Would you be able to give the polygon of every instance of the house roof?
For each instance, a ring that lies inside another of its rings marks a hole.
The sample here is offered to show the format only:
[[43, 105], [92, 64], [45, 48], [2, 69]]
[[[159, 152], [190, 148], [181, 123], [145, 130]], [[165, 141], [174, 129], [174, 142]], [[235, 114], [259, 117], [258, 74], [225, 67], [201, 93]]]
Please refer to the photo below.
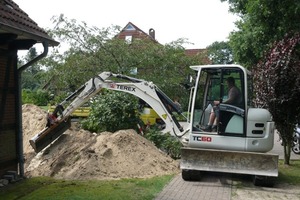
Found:
[[[25, 44], [27, 40], [27, 47], [36, 43], [49, 42], [49, 46], [56, 46], [60, 43], [50, 37], [46, 32], [46, 31], [39, 27], [36, 22], [35, 22], [15, 3], [11, 0], [0, 0], [0, 39], [2, 43], [2, 40], [13, 39], [17, 41], [22, 42]], [[14, 38], [10, 38], [13, 37], [9, 34], [15, 34]], [[22, 45], [25, 47], [26, 45]]]
[[193, 56], [199, 54], [200, 54], [206, 51], [206, 49], [186, 49], [185, 52], [186, 55], [189, 56]]
[[194, 56], [201, 55], [203, 56], [202, 61], [206, 64], [210, 64], [211, 62], [208, 57], [207, 54], [207, 49], [186, 49], [185, 52], [186, 55], [189, 56]]
[[121, 39], [125, 39], [126, 36], [132, 36], [132, 38], [138, 38], [143, 39], [147, 38], [157, 43], [159, 42], [155, 39], [155, 33], [154, 29], [149, 29], [149, 34], [146, 33], [131, 22], [129, 22], [120, 32], [116, 37]]

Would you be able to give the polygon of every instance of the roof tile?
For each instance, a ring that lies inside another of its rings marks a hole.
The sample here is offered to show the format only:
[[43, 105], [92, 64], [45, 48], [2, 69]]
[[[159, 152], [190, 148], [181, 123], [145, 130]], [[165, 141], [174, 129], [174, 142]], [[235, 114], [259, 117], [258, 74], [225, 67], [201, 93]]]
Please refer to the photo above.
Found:
[[[44, 42], [41, 40], [47, 40], [53, 45], [58, 45], [59, 43], [55, 41], [48, 35], [46, 31], [39, 27], [36, 22], [33, 21], [19, 6], [11, 0], [0, 0], [0, 25], [2, 26], [11, 28], [16, 30], [17, 31], [21, 31], [33, 36], [38, 36], [40, 39], [39, 43], [40, 42]], [[30, 38], [28, 39], [32, 39], [34, 38]]]

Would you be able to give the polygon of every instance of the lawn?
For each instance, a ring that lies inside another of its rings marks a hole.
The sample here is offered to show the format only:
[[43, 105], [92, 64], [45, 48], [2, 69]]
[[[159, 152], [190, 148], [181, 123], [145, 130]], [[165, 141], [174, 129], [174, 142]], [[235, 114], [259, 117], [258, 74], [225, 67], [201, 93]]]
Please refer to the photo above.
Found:
[[37, 177], [23, 180], [0, 189], [0, 199], [10, 200], [15, 199], [20, 199], [24, 200], [29, 199], [34, 199], [69, 200], [103, 199], [120, 200], [141, 200], [139, 199], [148, 200], [152, 200], [172, 178], [174, 176], [169, 175], [163, 176], [145, 179], [133, 179], [111, 180], [109, 181], [101, 180], [81, 181], [59, 180], [47, 177]]
[[[57, 200], [61, 199], [66, 200], [94, 199], [129, 200], [152, 200], [162, 190], [164, 186], [170, 182], [174, 175], [169, 175], [165, 176], [143, 179], [137, 179], [105, 180], [73, 181], [71, 180], [59, 180], [48, 177], [37, 177], [23, 180], [13, 184], [9, 184], [9, 185], [0, 189], [0, 199], [11, 200], [16, 199], [20, 199], [24, 200], [29, 199], [46, 199]], [[281, 183], [287, 183], [295, 185], [300, 185], [300, 160], [292, 160], [290, 166], [285, 166], [282, 160], [279, 161], [279, 176], [277, 181]]]
[[290, 165], [285, 165], [283, 164], [283, 160], [279, 160], [279, 173], [278, 182], [285, 183], [287, 183], [295, 185], [300, 185], [300, 160], [292, 160], [290, 161]]

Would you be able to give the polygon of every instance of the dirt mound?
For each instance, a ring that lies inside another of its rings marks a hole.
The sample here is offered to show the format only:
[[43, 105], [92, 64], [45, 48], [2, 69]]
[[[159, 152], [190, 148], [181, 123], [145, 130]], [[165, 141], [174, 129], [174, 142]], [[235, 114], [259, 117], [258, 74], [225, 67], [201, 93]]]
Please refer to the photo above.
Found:
[[46, 123], [45, 119], [46, 113], [38, 107], [31, 105], [23, 105], [23, 125], [25, 164], [25, 173], [27, 177], [36, 176], [51, 176], [56, 178], [71, 179], [107, 179], [130, 178], [136, 177], [141, 178], [167, 174], [171, 174], [179, 172], [179, 164], [157, 148], [149, 141], [139, 135], [133, 130], [121, 130], [115, 133], [105, 132], [99, 134], [91, 133], [79, 128], [75, 124], [58, 139], [52, 144], [41, 152], [37, 154], [35, 154], [28, 142], [31, 137], [44, 128]]
[[22, 114], [23, 134], [23, 148], [25, 159], [25, 166], [29, 163], [26, 161], [30, 161], [35, 155], [35, 153], [29, 142], [30, 139], [41, 130], [45, 127], [46, 123], [46, 116], [47, 112], [41, 109], [37, 106], [29, 104], [24, 104], [22, 107]]

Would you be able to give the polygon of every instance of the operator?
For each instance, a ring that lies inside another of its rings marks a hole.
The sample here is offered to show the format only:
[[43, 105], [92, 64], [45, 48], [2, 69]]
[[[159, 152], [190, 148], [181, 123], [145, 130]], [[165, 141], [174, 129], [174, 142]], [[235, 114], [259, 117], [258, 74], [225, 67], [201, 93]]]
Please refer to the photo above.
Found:
[[[226, 81], [228, 88], [228, 99], [225, 101], [221, 103], [226, 104], [230, 104], [236, 106], [240, 105], [242, 103], [241, 92], [238, 87], [236, 87], [234, 78], [232, 77], [228, 77], [226, 80]], [[217, 131], [217, 127], [219, 115], [219, 106], [220, 102], [218, 101], [214, 101], [214, 105], [210, 114], [208, 125], [203, 129], [203, 131], [212, 132], [210, 131], [215, 132]]]

